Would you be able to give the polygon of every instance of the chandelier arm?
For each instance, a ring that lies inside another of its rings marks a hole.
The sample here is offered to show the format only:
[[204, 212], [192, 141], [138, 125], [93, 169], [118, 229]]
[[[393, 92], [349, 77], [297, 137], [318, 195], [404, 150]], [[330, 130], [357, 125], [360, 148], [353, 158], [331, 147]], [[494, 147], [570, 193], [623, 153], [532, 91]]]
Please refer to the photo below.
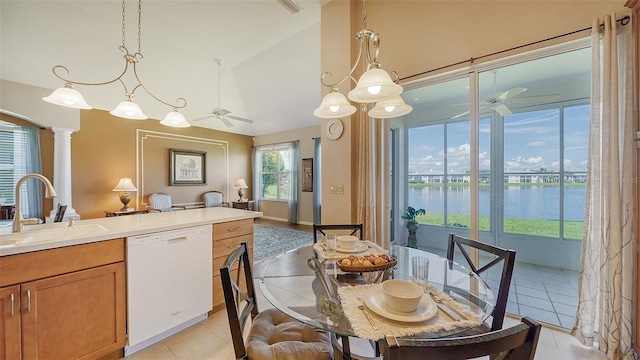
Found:
[[398, 84], [400, 79], [399, 76], [399, 75], [395, 70], [391, 72], [391, 77], [392, 75], [393, 79], [392, 81], [396, 84]]
[[179, 104], [171, 104], [162, 100], [156, 96], [148, 89], [144, 85], [139, 78], [138, 74], [137, 73], [136, 64], [134, 61], [133, 65], [133, 69], [134, 75], [137, 81], [138, 81], [138, 85], [136, 86], [132, 92], [136, 90], [138, 87], [142, 87], [149, 95], [159, 102], [175, 109], [180, 109], [186, 107], [187, 102], [186, 99], [185, 99], [181, 97], [176, 100], [176, 103], [178, 103], [182, 102], [182, 105]]
[[[52, 69], [53, 74], [60, 79], [68, 83], [76, 85], [93, 85], [93, 86], [110, 84], [119, 80], [122, 82], [126, 91], [126, 86], [121, 79], [123, 75], [127, 72], [128, 66], [129, 61], [125, 61], [125, 66], [123, 70], [120, 75], [113, 79], [108, 81], [94, 83], [75, 81], [66, 78], [55, 72], [60, 69], [65, 70], [67, 74], [71, 74], [67, 67], [60, 65], [55, 65]], [[121, 46], [120, 49], [123, 50], [123, 49], [128, 53], [125, 47]]]
[[360, 39], [360, 50], [357, 58], [353, 66], [348, 74], [341, 80], [335, 83], [325, 83], [325, 77], [331, 77], [332, 73], [328, 71], [322, 74], [321, 79], [321, 84], [325, 86], [330, 88], [334, 88], [341, 84], [350, 78], [356, 85], [358, 80], [353, 77], [353, 74], [360, 62], [364, 48], [364, 40]]

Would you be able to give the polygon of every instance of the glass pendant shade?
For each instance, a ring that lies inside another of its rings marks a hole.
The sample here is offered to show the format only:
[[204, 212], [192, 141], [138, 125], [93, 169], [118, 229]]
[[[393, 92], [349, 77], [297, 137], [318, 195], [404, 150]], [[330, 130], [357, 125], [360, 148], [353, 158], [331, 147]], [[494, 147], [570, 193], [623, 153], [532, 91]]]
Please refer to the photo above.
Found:
[[81, 94], [77, 90], [73, 89], [72, 84], [65, 84], [65, 87], [59, 88], [54, 91], [51, 95], [42, 98], [43, 100], [53, 104], [68, 107], [79, 109], [92, 109], [91, 105], [88, 105]]
[[159, 123], [167, 126], [183, 128], [189, 127], [191, 126], [186, 120], [184, 116], [180, 113], [176, 111], [173, 111], [168, 113], [165, 117], [165, 118]]
[[365, 72], [360, 78], [356, 87], [348, 93], [349, 100], [361, 103], [371, 103], [390, 98], [401, 94], [403, 90], [402, 86], [394, 83], [387, 72], [379, 68], [372, 68]]
[[324, 97], [319, 107], [313, 111], [315, 117], [327, 119], [339, 118], [349, 116], [356, 112], [356, 107], [350, 104], [344, 95], [336, 91], [332, 91]]
[[129, 119], [140, 120], [149, 119], [142, 111], [139, 106], [130, 100], [124, 100], [113, 110], [109, 113], [115, 116]]
[[412, 106], [406, 104], [400, 96], [394, 96], [392, 98], [380, 101], [376, 103], [375, 107], [368, 112], [368, 115], [373, 118], [385, 119], [389, 118], [393, 118], [405, 115], [412, 111]]

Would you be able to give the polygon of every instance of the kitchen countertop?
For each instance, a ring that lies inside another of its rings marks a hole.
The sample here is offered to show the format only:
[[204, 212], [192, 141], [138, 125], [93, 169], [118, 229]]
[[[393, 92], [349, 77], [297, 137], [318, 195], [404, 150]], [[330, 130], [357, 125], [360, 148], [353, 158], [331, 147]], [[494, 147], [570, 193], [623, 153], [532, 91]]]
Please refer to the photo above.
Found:
[[139, 235], [217, 223], [256, 218], [262, 216], [261, 212], [222, 207], [203, 208], [125, 216], [100, 218], [76, 221], [74, 228], [69, 228], [66, 222], [28, 226], [26, 232], [0, 234], [0, 256], [4, 256], [42, 250]]

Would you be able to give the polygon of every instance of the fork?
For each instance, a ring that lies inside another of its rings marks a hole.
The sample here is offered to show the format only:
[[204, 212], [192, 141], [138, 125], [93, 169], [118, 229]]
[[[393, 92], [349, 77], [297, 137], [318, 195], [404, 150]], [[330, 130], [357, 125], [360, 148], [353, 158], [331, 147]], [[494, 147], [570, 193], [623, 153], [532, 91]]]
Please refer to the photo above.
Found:
[[436, 293], [429, 292], [432, 298], [436, 303], [437, 307], [441, 309], [444, 313], [454, 321], [459, 321], [462, 317], [462, 319], [466, 319], [466, 317], [456, 310], [445, 305], [439, 295], [435, 294]]
[[364, 305], [363, 301], [360, 297], [356, 297], [356, 304], [358, 308], [362, 311], [373, 329], [378, 330], [378, 329], [377, 325], [373, 322], [373, 320], [368, 312], [368, 311]]

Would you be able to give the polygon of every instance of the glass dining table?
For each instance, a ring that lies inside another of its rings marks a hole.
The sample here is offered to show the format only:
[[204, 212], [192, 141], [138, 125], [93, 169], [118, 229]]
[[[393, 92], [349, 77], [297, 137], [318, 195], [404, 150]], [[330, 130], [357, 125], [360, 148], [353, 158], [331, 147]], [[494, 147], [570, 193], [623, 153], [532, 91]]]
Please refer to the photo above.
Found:
[[[340, 346], [344, 359], [350, 359], [347, 337], [363, 337], [359, 326], [354, 326], [354, 320], [348, 316], [346, 290], [377, 285], [366, 285], [371, 281], [382, 281], [388, 278], [412, 280], [411, 262], [413, 257], [424, 257], [429, 260], [428, 283], [432, 293], [443, 295], [447, 298], [447, 302], [434, 304], [438, 308], [430, 317], [455, 320], [474, 318], [477, 322], [463, 321], [456, 322], [457, 326], [447, 326], [426, 332], [413, 335], [426, 338], [454, 336], [482, 323], [490, 316], [494, 305], [494, 294], [483, 279], [479, 277], [471, 270], [438, 255], [421, 250], [392, 245], [389, 255], [398, 262], [379, 276], [374, 273], [354, 273], [341, 271], [335, 260], [325, 260], [316, 253], [313, 246], [309, 245], [280, 255], [260, 265], [258, 282], [261, 293], [272, 306], [302, 323], [330, 332], [335, 335], [334, 339], [341, 338], [345, 346]], [[389, 334], [373, 333], [367, 338], [373, 342]], [[375, 311], [366, 297], [365, 304]], [[384, 311], [376, 311], [375, 315], [385, 315]], [[405, 324], [397, 323], [398, 329]], [[391, 326], [392, 332], [394, 321], [390, 321]], [[392, 316], [388, 316], [393, 320], [399, 320]]]

